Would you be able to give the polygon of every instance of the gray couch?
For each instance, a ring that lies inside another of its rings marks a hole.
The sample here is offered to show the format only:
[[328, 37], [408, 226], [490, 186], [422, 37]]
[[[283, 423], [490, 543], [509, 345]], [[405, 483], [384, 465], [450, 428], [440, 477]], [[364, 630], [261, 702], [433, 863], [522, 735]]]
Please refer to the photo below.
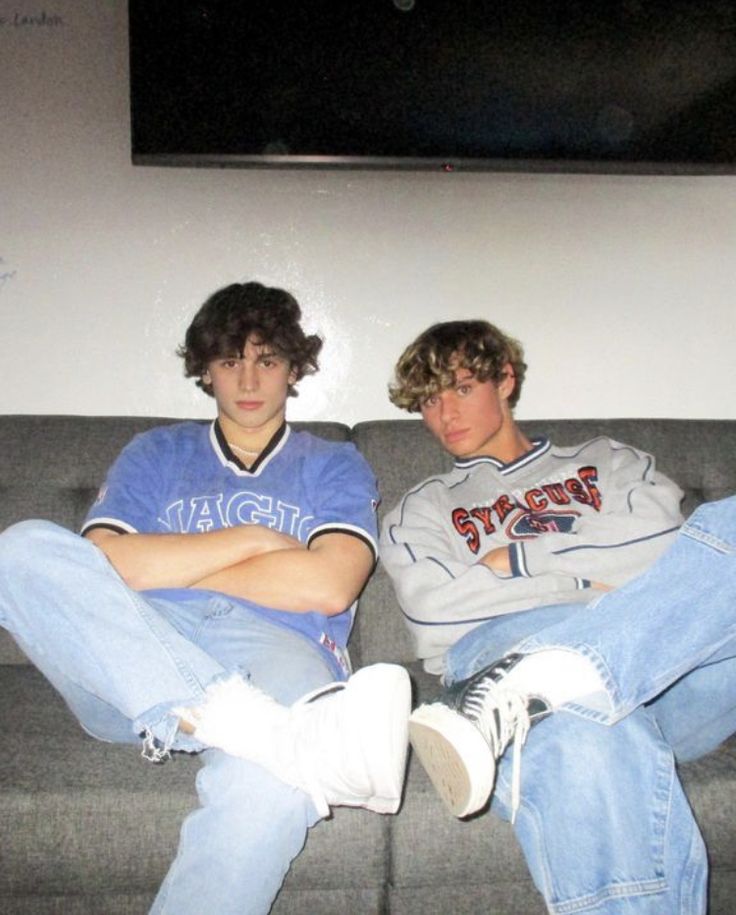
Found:
[[[0, 633], [0, 823], [0, 911], [6, 915], [34, 913], [145, 913], [175, 851], [180, 821], [195, 803], [194, 782], [198, 759], [180, 754], [160, 767], [143, 762], [134, 746], [106, 746], [85, 736], [47, 683], [28, 663], [4, 631]], [[434, 915], [543, 913], [545, 908], [531, 881], [509, 825], [485, 814], [465, 823], [454, 820], [440, 805], [420, 767], [411, 761], [403, 807], [395, 818], [342, 808], [312, 831], [305, 849], [294, 864], [273, 909], [274, 913], [390, 913]], [[111, 460], [132, 435], [163, 420], [107, 417], [1, 416], [0, 421], [0, 529], [27, 517], [43, 517], [76, 530]], [[660, 468], [686, 490], [686, 512], [701, 502], [736, 492], [736, 422], [656, 420], [522, 422], [525, 430], [543, 431], [560, 444], [580, 441], [601, 431], [657, 454]], [[736, 742], [732, 740], [708, 758], [682, 768], [682, 777], [709, 847], [712, 867], [710, 912], [717, 915], [736, 912]], [[364, 422], [352, 429], [335, 424], [304, 424], [332, 440], [352, 437], [376, 470], [385, 506], [390, 506], [417, 480], [448, 466], [448, 461], [417, 420]], [[438, 686], [413, 660], [410, 647], [388, 580], [380, 566], [362, 597], [350, 648], [356, 667], [383, 659], [404, 664], [411, 669], [418, 697], [428, 698]]]

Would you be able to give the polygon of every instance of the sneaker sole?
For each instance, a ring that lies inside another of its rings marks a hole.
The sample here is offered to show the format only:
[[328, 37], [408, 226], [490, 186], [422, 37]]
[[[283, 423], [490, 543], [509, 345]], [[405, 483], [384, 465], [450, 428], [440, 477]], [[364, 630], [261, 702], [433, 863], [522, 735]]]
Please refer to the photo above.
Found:
[[440, 703], [436, 703], [419, 707], [411, 716], [409, 723], [409, 733], [411, 744], [439, 795], [449, 810], [457, 817], [465, 817], [481, 809], [487, 802], [492, 792], [495, 776], [495, 761], [488, 745], [476, 727], [457, 713]]

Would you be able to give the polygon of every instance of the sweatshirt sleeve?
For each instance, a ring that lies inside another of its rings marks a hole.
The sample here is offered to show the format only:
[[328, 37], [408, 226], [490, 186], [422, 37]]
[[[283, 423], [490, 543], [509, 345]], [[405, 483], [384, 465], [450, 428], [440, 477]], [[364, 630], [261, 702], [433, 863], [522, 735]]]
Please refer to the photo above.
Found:
[[683, 494], [678, 486], [656, 470], [654, 458], [629, 446], [609, 440], [610, 452], [608, 462], [598, 461], [601, 477], [592, 484], [600, 503], [580, 516], [571, 533], [547, 532], [533, 540], [514, 542], [509, 548], [513, 578], [529, 578], [552, 572], [619, 586], [646, 570], [659, 555], [671, 544], [682, 521], [680, 506]]

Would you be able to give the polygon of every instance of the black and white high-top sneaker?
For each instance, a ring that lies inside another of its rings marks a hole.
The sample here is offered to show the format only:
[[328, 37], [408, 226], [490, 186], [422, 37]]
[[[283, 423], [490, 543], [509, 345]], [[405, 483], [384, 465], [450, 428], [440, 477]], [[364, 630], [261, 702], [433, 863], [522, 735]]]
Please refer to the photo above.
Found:
[[550, 705], [543, 697], [525, 695], [503, 683], [505, 678], [523, 657], [513, 653], [484, 668], [471, 677], [450, 686], [436, 702], [420, 706], [410, 715], [409, 730], [411, 744], [440, 796], [452, 813], [459, 817], [467, 816], [481, 809], [487, 802], [493, 790], [497, 762], [513, 740], [515, 757], [512, 784], [512, 809], [515, 814], [520, 798], [520, 749], [532, 724], [550, 714]]

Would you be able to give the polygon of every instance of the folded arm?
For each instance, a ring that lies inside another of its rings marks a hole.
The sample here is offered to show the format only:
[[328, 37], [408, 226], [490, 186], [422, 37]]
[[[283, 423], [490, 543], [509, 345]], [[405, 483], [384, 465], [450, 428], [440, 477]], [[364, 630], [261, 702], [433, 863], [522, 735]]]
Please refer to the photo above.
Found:
[[[432, 504], [415, 498], [398, 519], [400, 512], [393, 512], [385, 519], [381, 541], [381, 558], [392, 579], [399, 602], [407, 619], [421, 625], [430, 625], [480, 622], [491, 617], [518, 610], [521, 601], [532, 607], [540, 598], [558, 594], [560, 600], [575, 599], [575, 593], [583, 587], [574, 575], [549, 574], [532, 581], [525, 579], [514, 579], [500, 567], [496, 568], [481, 561], [458, 558]], [[502, 547], [498, 552], [508, 556], [508, 548]]]
[[99, 547], [129, 586], [137, 590], [160, 588], [190, 587], [205, 577], [262, 554], [289, 549], [304, 548], [296, 539], [261, 525], [251, 524], [200, 533], [135, 533], [123, 534], [104, 527], [93, 528], [84, 535]]
[[[603, 582], [609, 586], [619, 586], [647, 569], [674, 539], [682, 521], [680, 506], [683, 494], [676, 484], [656, 471], [653, 458], [648, 454], [614, 443], [611, 469], [601, 484], [603, 495], [600, 510], [582, 514], [571, 533], [547, 532], [532, 540], [516, 542], [508, 548], [510, 573], [515, 577], [531, 577], [545, 573], [572, 574], [585, 579]], [[501, 558], [489, 554], [482, 560], [498, 571]]]
[[303, 547], [263, 553], [209, 575], [197, 582], [194, 587], [207, 588], [238, 596], [275, 609], [297, 612], [317, 611], [329, 616], [341, 613], [351, 605], [364, 585], [373, 567], [374, 561], [373, 552], [365, 541], [355, 536], [341, 533], [327, 533], [312, 540], [307, 549]]
[[85, 535], [102, 550], [128, 585], [136, 589], [189, 587], [219, 591], [276, 609], [297, 612], [315, 611], [328, 615], [339, 614], [351, 605], [370, 574], [374, 560], [372, 551], [364, 540], [348, 534], [330, 533], [314, 538], [308, 547], [292, 537], [259, 525], [245, 525], [211, 532], [194, 534], [121, 534], [98, 527]]

